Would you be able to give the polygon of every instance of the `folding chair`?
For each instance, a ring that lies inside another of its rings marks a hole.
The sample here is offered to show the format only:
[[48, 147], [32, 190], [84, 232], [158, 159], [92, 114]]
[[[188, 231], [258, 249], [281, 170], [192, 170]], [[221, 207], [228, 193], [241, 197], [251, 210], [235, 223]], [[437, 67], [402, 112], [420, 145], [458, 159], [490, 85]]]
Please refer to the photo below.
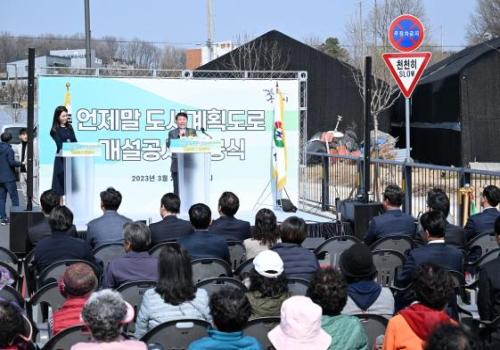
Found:
[[390, 250], [378, 250], [372, 252], [373, 260], [374, 264], [377, 269], [377, 282], [383, 286], [387, 287], [392, 286], [394, 281], [397, 269], [401, 267], [404, 263], [405, 259], [403, 255], [399, 252]]
[[247, 276], [248, 278], [249, 273], [252, 269], [254, 267], [253, 264], [253, 258], [248, 260], [247, 260], [239, 265], [236, 269], [234, 273], [234, 275], [238, 276], [241, 279], [239, 280], [244, 280]]
[[117, 288], [116, 290], [121, 293], [123, 299], [129, 303], [133, 307], [135, 311], [135, 315], [134, 320], [125, 326], [125, 331], [128, 333], [134, 333], [135, 329], [135, 318], [141, 305], [144, 294], [147, 290], [155, 287], [158, 282], [155, 281], [140, 280], [142, 281], [133, 281], [124, 283]]
[[122, 257], [125, 253], [123, 246], [123, 243], [108, 243], [99, 246], [94, 249], [93, 252], [95, 258], [103, 263], [103, 266], [105, 269], [109, 262], [117, 258]]
[[194, 341], [207, 336], [207, 331], [211, 324], [207, 321], [195, 319], [185, 319], [187, 320], [170, 321], [159, 325], [147, 332], [140, 340], [148, 344], [159, 344], [164, 347], [165, 350], [182, 350], [187, 349], [189, 345]]
[[236, 270], [237, 267], [246, 260], [246, 250], [244, 246], [241, 242], [237, 241], [227, 241], [230, 257], [231, 267], [232, 271]]
[[304, 279], [298, 278], [288, 278], [287, 281], [288, 289], [291, 296], [300, 295], [305, 296], [309, 287], [309, 281]]
[[412, 239], [407, 235], [392, 235], [383, 237], [370, 245], [370, 251], [383, 250], [390, 250], [397, 251], [404, 255], [413, 248], [414, 244]]
[[231, 269], [228, 263], [222, 259], [212, 258], [205, 258], [201, 259], [196, 259], [192, 261], [193, 277], [194, 283], [197, 283], [205, 279], [206, 279], [224, 276], [231, 276]]
[[88, 342], [92, 341], [92, 337], [90, 332], [86, 326], [78, 325], [63, 330], [54, 336], [50, 338], [48, 342], [43, 346], [42, 350], [68, 350], [74, 345], [80, 342]]
[[151, 248], [149, 250], [149, 254], [153, 257], [159, 258], [160, 253], [162, 248], [169, 245], [177, 244], [176, 241], [164, 241], [166, 242], [162, 242], [158, 243]]
[[239, 289], [244, 292], [247, 292], [247, 289], [243, 283], [236, 279], [231, 277], [217, 277], [215, 278], [205, 279], [197, 283], [196, 286], [197, 288], [201, 288], [206, 290], [208, 295], [210, 296], [215, 293], [225, 288], [232, 288]]
[[355, 316], [359, 319], [364, 328], [367, 335], [368, 341], [368, 349], [374, 349], [374, 346], [377, 342], [377, 338], [384, 335], [387, 326], [388, 320], [384, 317], [379, 315], [371, 314], [357, 314], [353, 316]]
[[257, 318], [249, 321], [243, 331], [245, 335], [250, 336], [256, 338], [265, 350], [274, 349], [270, 341], [267, 336], [270, 331], [280, 323], [280, 317], [264, 317], [260, 318]]
[[353, 236], [339, 236], [337, 237], [333, 237], [327, 240], [318, 247], [314, 252], [321, 264], [327, 264], [333, 267], [337, 267], [340, 257], [343, 252], [356, 243], [360, 243], [359, 239]]

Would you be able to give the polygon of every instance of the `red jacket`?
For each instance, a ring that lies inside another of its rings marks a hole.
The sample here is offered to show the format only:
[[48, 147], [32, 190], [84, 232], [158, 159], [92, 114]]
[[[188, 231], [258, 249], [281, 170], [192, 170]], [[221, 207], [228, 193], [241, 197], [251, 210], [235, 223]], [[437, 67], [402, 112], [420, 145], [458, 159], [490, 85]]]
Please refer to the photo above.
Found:
[[53, 313], [53, 317], [52, 334], [54, 335], [63, 330], [69, 327], [81, 324], [83, 324], [81, 317], [81, 312], [85, 303], [89, 297], [87, 296], [83, 297], [72, 297], [67, 299], [63, 304], [60, 309]]

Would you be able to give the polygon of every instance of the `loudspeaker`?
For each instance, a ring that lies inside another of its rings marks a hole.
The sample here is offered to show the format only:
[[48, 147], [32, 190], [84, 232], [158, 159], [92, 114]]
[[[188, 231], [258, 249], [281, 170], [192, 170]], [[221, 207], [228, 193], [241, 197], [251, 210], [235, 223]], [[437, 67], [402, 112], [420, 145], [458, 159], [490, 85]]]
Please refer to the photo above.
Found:
[[13, 207], [10, 213], [10, 238], [9, 249], [15, 253], [20, 257], [24, 257], [28, 252], [26, 252], [26, 245], [25, 245], [28, 229], [33, 226], [42, 221], [44, 217], [43, 213], [40, 211], [25, 211], [18, 207]]
[[365, 203], [354, 200], [346, 200], [342, 201], [338, 201], [337, 208], [339, 213], [340, 211], [342, 221], [346, 221], [351, 223], [353, 234], [358, 238], [362, 240], [367, 232], [369, 223], [372, 218], [383, 213], [383, 208], [382, 204], [377, 202]]

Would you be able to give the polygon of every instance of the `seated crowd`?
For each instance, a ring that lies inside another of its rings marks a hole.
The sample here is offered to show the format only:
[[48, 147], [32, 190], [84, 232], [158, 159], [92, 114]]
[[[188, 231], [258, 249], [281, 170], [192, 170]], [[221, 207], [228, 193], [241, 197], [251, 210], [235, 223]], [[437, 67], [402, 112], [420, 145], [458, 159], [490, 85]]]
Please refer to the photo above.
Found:
[[[500, 343], [500, 302], [500, 257], [495, 258], [474, 271], [469, 270], [472, 262], [467, 243], [485, 233], [495, 234], [500, 246], [500, 189], [492, 185], [485, 187], [481, 197], [482, 212], [470, 217], [464, 228], [449, 224], [450, 200], [443, 190], [435, 188], [426, 193], [428, 210], [417, 220], [402, 211], [403, 192], [397, 185], [389, 185], [384, 192], [383, 205], [386, 212], [371, 220], [363, 242], [354, 243], [343, 251], [332, 266], [322, 266], [313, 251], [302, 246], [307, 236], [307, 225], [301, 217], [291, 216], [279, 224], [273, 210], [262, 209], [257, 212], [254, 224], [235, 218], [239, 208], [239, 198], [233, 192], [223, 192], [218, 203], [219, 218], [213, 221], [211, 209], [204, 203], [193, 204], [188, 213], [189, 221], [179, 218], [180, 198], [172, 193], [165, 194], [160, 201], [161, 221], [148, 225], [130, 220], [118, 213], [122, 198], [119, 191], [110, 187], [100, 194], [103, 215], [89, 222], [85, 238], [75, 230], [72, 211], [62, 204], [58, 195], [51, 190], [44, 192], [40, 199], [45, 219], [29, 229], [26, 245], [33, 249], [31, 266], [36, 276], [55, 263], [70, 259], [80, 260], [68, 266], [56, 284], [66, 301], [48, 316], [50, 336], [55, 336], [68, 327], [86, 324], [94, 340], [73, 345], [71, 349], [147, 349], [148, 345], [140, 340], [156, 327], [170, 321], [198, 319], [210, 324], [206, 336], [191, 343], [188, 349], [264, 349], [256, 338], [245, 334], [246, 324], [262, 317], [274, 317], [280, 320], [266, 336], [275, 349], [369, 349], [373, 346], [380, 349], [496, 349]], [[211, 291], [199, 287], [194, 278], [192, 260], [206, 258], [222, 260], [231, 266], [230, 244], [237, 242], [246, 250], [246, 259], [254, 259], [247, 273], [241, 276], [242, 288], [226, 287]], [[31, 322], [20, 304], [4, 301], [0, 295], [0, 349], [25, 349], [32, 336]], [[416, 245], [405, 253], [403, 264], [396, 269], [392, 286], [382, 285], [377, 280], [378, 272], [372, 254], [378, 240], [395, 235], [409, 237]], [[461, 294], [454, 280], [457, 274], [463, 277], [465, 272], [477, 276], [479, 317], [489, 325], [481, 330], [481, 340], [469, 329], [459, 324], [457, 296]], [[145, 291], [137, 310], [115, 290], [126, 282], [151, 281], [155, 286]], [[371, 314], [380, 316], [387, 324], [385, 334], [370, 340], [363, 317]], [[94, 255], [95, 249], [107, 243], [122, 243], [124, 253], [105, 263]], [[309, 285], [303, 295], [293, 295], [288, 283], [295, 279]], [[150, 248], [162, 243], [158, 254], [150, 255]], [[134, 331], [123, 327], [135, 321]]]

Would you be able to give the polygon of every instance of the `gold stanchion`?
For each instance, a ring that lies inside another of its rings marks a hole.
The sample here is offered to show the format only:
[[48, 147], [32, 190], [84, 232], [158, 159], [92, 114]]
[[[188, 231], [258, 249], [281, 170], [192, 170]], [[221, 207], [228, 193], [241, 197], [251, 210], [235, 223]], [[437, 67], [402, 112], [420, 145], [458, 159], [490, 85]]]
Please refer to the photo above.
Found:
[[458, 190], [459, 196], [459, 203], [463, 204], [463, 215], [462, 226], [465, 226], [469, 217], [470, 211], [470, 198], [471, 194], [475, 192], [474, 188], [470, 187], [470, 185], [466, 185], [466, 186], [461, 188]]

